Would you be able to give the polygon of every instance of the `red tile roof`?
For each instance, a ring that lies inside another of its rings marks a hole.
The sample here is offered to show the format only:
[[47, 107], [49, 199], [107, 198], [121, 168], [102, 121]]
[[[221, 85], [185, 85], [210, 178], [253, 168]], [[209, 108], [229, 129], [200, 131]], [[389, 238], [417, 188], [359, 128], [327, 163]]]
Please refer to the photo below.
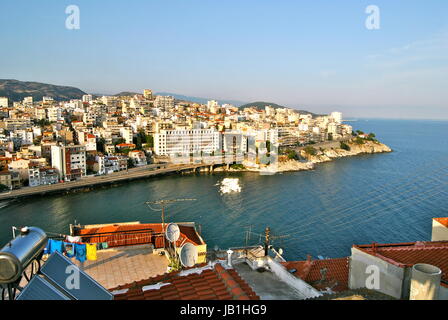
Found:
[[442, 270], [442, 285], [447, 286], [448, 280], [448, 241], [436, 241], [432, 242], [415, 242], [409, 243], [387, 244], [355, 245], [354, 247], [364, 252], [382, 259], [387, 262], [402, 268], [407, 267], [411, 267], [418, 263], [424, 263], [436, 266]]
[[434, 220], [438, 222], [443, 225], [443, 226], [448, 227], [448, 218], [446, 217], [444, 218], [434, 218]]
[[[115, 300], [235, 300], [259, 300], [259, 298], [244, 280], [232, 269], [225, 269], [218, 263], [213, 267], [208, 268], [204, 263], [198, 270], [202, 268], [202, 272], [196, 272], [192, 269], [187, 269], [193, 272], [183, 276], [179, 271], [158, 276], [148, 279], [120, 286], [110, 290], [111, 292], [124, 290], [124, 292], [115, 292]], [[150, 288], [145, 289], [146, 286], [155, 286]], [[159, 284], [158, 289], [155, 285]]]
[[[349, 264], [349, 258], [326, 259], [324, 260], [313, 260], [309, 257], [307, 261], [291, 261], [282, 263], [287, 270], [297, 269], [293, 274], [319, 290], [324, 290], [330, 287], [333, 291], [338, 292], [348, 290]], [[322, 280], [322, 275], [321, 270], [323, 270], [326, 269], [325, 280]]]
[[[92, 235], [92, 237], [83, 237], [83, 241], [89, 243], [108, 242], [109, 247], [113, 247], [133, 245], [148, 243], [153, 243], [155, 248], [162, 248], [163, 246], [162, 223], [152, 223], [150, 224], [123, 224], [109, 225], [93, 228], [86, 228], [76, 229], [76, 235]], [[178, 224], [180, 231], [180, 236], [176, 244], [179, 247], [185, 243], [189, 242], [195, 245], [202, 245], [204, 243], [199, 237], [194, 226]], [[165, 224], [166, 229], [167, 224]]]

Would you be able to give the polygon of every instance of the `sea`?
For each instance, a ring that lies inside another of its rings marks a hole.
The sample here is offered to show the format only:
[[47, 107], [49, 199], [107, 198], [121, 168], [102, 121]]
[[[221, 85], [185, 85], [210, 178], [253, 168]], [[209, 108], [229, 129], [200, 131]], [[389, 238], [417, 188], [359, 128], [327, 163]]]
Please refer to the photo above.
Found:
[[[166, 206], [165, 222], [195, 222], [209, 249], [222, 249], [263, 243], [266, 226], [270, 228], [274, 248], [283, 250], [286, 260], [304, 260], [308, 254], [315, 258], [332, 258], [349, 256], [353, 244], [394, 243], [431, 240], [432, 217], [448, 217], [448, 121], [422, 120], [359, 119], [349, 123], [356, 130], [375, 133], [378, 139], [392, 148], [394, 152], [342, 158], [331, 162], [318, 164], [313, 171], [288, 172], [272, 175], [261, 175], [257, 173], [203, 173], [179, 176], [171, 175], [130, 182], [112, 187], [99, 188], [92, 191], [60, 195], [39, 196], [0, 203], [0, 246], [5, 245], [12, 237], [12, 226], [37, 226], [50, 233], [69, 233], [69, 223], [93, 224], [135, 221], [148, 222], [161, 222], [160, 206], [149, 206], [144, 202], [165, 199], [196, 199], [192, 201], [180, 201]], [[230, 184], [237, 187], [226, 190], [222, 186]]]

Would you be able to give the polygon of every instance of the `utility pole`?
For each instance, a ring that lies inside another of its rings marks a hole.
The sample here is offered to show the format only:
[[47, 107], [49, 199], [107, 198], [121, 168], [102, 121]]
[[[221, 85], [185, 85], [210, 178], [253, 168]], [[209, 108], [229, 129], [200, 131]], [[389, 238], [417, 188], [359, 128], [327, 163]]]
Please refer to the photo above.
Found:
[[[165, 242], [165, 234], [164, 236], [165, 230], [165, 206], [168, 204], [176, 202], [185, 201], [196, 201], [196, 199], [169, 199], [171, 200], [167, 200], [147, 201], [145, 202], [151, 210], [156, 211], [161, 211], [162, 228], [163, 242], [163, 247], [165, 248], [166, 243]], [[150, 206], [151, 204], [160, 205], [162, 209], [155, 209]]]
[[245, 246], [247, 247], [249, 243], [250, 239], [250, 236], [252, 232], [251, 233], [252, 227], [252, 225], [250, 225], [245, 228], [248, 228], [248, 230], [246, 230], [245, 235]]

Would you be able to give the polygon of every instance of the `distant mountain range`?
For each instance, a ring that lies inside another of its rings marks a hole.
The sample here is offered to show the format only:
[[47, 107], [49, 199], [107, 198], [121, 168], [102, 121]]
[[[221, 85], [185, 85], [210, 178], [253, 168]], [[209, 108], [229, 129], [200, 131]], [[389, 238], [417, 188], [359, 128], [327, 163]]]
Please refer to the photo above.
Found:
[[0, 97], [7, 97], [11, 101], [20, 101], [27, 97], [32, 96], [34, 101], [42, 100], [42, 96], [48, 96], [58, 101], [74, 99], [80, 99], [86, 93], [77, 88], [68, 86], [63, 86], [34, 82], [26, 82], [9, 79], [0, 79]]
[[[26, 82], [15, 80], [0, 80], [0, 97], [7, 97], [11, 101], [21, 101], [25, 97], [32, 96], [35, 101], [42, 100], [42, 96], [49, 96], [58, 101], [74, 99], [81, 99], [83, 95], [88, 94], [77, 88], [69, 86], [63, 86], [34, 82]], [[217, 100], [221, 104], [232, 104], [239, 108], [252, 107], [256, 107], [259, 109], [263, 109], [268, 105], [274, 108], [286, 108], [283, 106], [270, 102], [259, 101], [248, 103], [237, 100]], [[178, 101], [182, 101], [204, 104], [213, 99], [199, 97], [189, 96], [166, 92], [158, 92], [154, 95], [172, 96]], [[124, 91], [113, 95], [116, 96], [133, 96], [140, 93]], [[317, 116], [317, 114], [304, 110], [293, 109], [300, 113]], [[92, 94], [96, 97], [101, 97], [101, 94]]]

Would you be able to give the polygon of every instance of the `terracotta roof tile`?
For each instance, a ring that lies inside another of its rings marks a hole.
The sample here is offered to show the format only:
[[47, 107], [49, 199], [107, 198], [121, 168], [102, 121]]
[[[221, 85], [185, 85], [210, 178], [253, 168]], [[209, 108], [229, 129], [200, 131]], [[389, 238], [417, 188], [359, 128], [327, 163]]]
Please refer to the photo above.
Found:
[[448, 217], [443, 217], [445, 218], [434, 218], [434, 220], [438, 222], [443, 225], [443, 226], [448, 227]]
[[[175, 272], [143, 280], [120, 286], [110, 290], [113, 291], [129, 288], [127, 292], [115, 295], [115, 300], [136, 300], [140, 299], [149, 300], [218, 300], [245, 299], [256, 300], [260, 299], [241, 277], [233, 270], [225, 270], [220, 264], [216, 264], [212, 269], [202, 269], [202, 273], [191, 273], [182, 277], [180, 272]], [[142, 291], [143, 286], [153, 285], [159, 283], [169, 284], [163, 286], [158, 289], [153, 289]], [[202, 267], [207, 266], [203, 263]]]
[[446, 284], [448, 281], [448, 241], [437, 241], [433, 242], [417, 242], [409, 243], [387, 244], [375, 244], [354, 246], [354, 247], [374, 256], [382, 259], [390, 263], [400, 267], [411, 267], [418, 263], [424, 263], [436, 266], [442, 270], [442, 279]]
[[[300, 278], [319, 290], [324, 290], [329, 287], [334, 291], [337, 292], [348, 290], [349, 264], [349, 257], [345, 258], [330, 259], [318, 260], [313, 260], [309, 259], [305, 261], [294, 261], [282, 263], [289, 270], [295, 269], [296, 270], [293, 274], [297, 277]], [[322, 271], [325, 273], [325, 279], [322, 281], [323, 275]], [[326, 273], [322, 270], [326, 269]]]

